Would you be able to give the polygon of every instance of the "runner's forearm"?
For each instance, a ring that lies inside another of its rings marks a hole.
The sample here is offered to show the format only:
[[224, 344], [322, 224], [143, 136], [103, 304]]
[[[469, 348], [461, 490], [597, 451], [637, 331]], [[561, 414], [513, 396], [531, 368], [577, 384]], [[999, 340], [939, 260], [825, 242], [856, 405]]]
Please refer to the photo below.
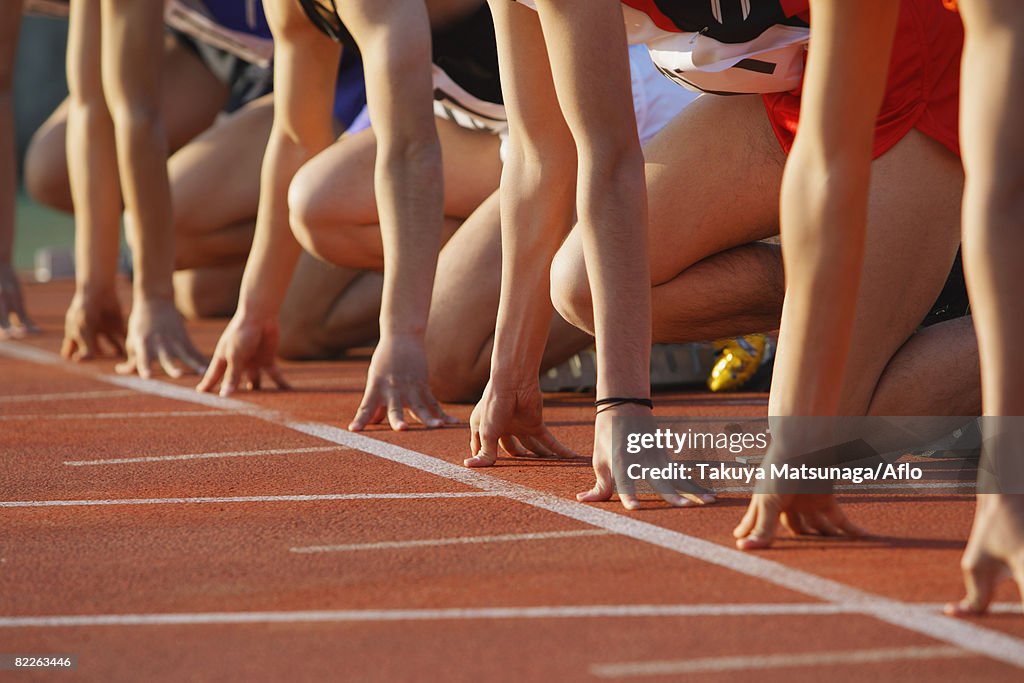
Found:
[[570, 149], [561, 163], [550, 157], [545, 164], [520, 159], [520, 154], [513, 146], [503, 173], [500, 202], [501, 210], [502, 260], [501, 292], [492, 358], [491, 382], [502, 388], [517, 388], [536, 384], [549, 329], [552, 311], [550, 296], [550, 264], [572, 223], [575, 190], [573, 157]]

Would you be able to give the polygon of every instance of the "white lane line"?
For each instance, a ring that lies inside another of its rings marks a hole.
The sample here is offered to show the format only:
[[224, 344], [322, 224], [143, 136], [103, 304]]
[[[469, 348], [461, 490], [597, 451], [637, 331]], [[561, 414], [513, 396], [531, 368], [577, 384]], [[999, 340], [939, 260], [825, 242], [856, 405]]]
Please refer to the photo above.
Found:
[[[54, 628], [65, 627], [189, 625], [273, 623], [365, 622], [436, 621], [461, 620], [509, 620], [601, 618], [682, 618], [776, 616], [830, 616], [860, 614], [859, 610], [837, 603], [769, 603], [735, 604], [658, 604], [597, 605], [367, 610], [323, 610], [232, 612], [168, 613], [17, 616], [0, 617], [0, 628]], [[991, 606], [994, 613], [1020, 613], [1020, 605], [1013, 603], [998, 603]], [[914, 608], [940, 611], [942, 606], [937, 604], [914, 604]]]
[[163, 456], [151, 456], [124, 458], [64, 461], [63, 465], [75, 467], [149, 463], [242, 457], [250, 457], [330, 452], [345, 450], [340, 446], [322, 446], [318, 447], [288, 448], [242, 451], [238, 451], [186, 454]]
[[[489, 474], [325, 424], [291, 421], [282, 415], [236, 399], [225, 399], [160, 381], [96, 373], [93, 377], [99, 381], [144, 393], [239, 413], [370, 454], [522, 503], [675, 552], [700, 561], [737, 572], [818, 600], [842, 604], [854, 612], [872, 616], [884, 622], [1024, 669], [1024, 640], [969, 622], [948, 617], [893, 599], [883, 597], [770, 560], [759, 554], [744, 552], [642, 521], [635, 516], [590, 506], [509, 482]], [[65, 363], [59, 356], [14, 342], [4, 341], [0, 343], [0, 354], [53, 366]]]
[[0, 396], [0, 403], [13, 403], [28, 402], [74, 400], [98, 399], [129, 396], [136, 393], [126, 389], [124, 390], [111, 390], [72, 392], [60, 393], [31, 394], [4, 396]]
[[60, 420], [89, 420], [112, 419], [121, 420], [147, 418], [189, 417], [224, 417], [223, 413], [207, 410], [203, 411], [153, 411], [129, 412], [79, 413], [59, 413], [37, 414], [7, 415], [0, 415], [0, 421], [37, 421]]
[[628, 663], [592, 665], [589, 673], [601, 678], [641, 677], [738, 671], [756, 671], [772, 668], [785, 668], [819, 666], [831, 666], [843, 664], [870, 664], [900, 661], [967, 657], [976, 655], [966, 650], [953, 646], [919, 646], [914, 647], [829, 651], [790, 655], [786, 654], [737, 656], [670, 661], [643, 661]]
[[[480, 471], [467, 468], [433, 457], [324, 424], [274, 420], [279, 424], [299, 432], [376, 455], [382, 458], [498, 494], [507, 498], [690, 557], [700, 561], [719, 566], [816, 599], [845, 605], [853, 612], [872, 616], [882, 621], [1019, 667], [1024, 668], [1024, 640], [965, 621], [955, 619], [848, 586], [752, 553], [747, 553], [655, 525], [624, 514], [589, 506], [506, 481]], [[160, 391], [165, 387], [154, 387], [152, 391]]]
[[[59, 367], [69, 374], [86, 377], [95, 381], [140, 393], [168, 397], [186, 402], [229, 411], [245, 415], [278, 415], [273, 411], [269, 411], [249, 403], [234, 399], [224, 398], [211, 394], [202, 394], [189, 387], [182, 387], [156, 380], [145, 380], [132, 376], [105, 375], [86, 365], [69, 363], [56, 354], [24, 344], [8, 341], [0, 341], [0, 355], [15, 359], [53, 367]], [[150, 382], [159, 386], [159, 391], [148, 391], [143, 388]], [[190, 394], [195, 394], [191, 399], [182, 398]]]
[[498, 543], [511, 542], [546, 540], [593, 536], [610, 535], [610, 532], [600, 529], [575, 530], [466, 537], [460, 537], [353, 544], [327, 545], [296, 547], [289, 548], [292, 553], [306, 554], [361, 551], [368, 550], [400, 549], [454, 545]]
[[91, 506], [146, 505], [216, 504], [335, 501], [445, 499], [492, 497], [497, 495], [489, 492], [472, 491], [466, 492], [380, 493], [322, 494], [309, 494], [227, 497], [193, 497], [171, 498], [54, 500], [36, 501], [0, 501], [0, 508], [76, 507]]
[[[885, 484], [881, 483], [869, 485], [865, 484], [836, 485], [833, 490], [840, 491], [851, 491], [867, 493], [874, 491], [902, 491], [908, 493], [919, 491], [927, 491], [953, 489], [968, 489], [970, 493], [976, 491], [977, 485], [975, 481], [950, 481], [948, 482], [906, 483], [891, 483]], [[713, 487], [716, 493], [753, 493], [755, 487], [747, 486], [733, 486], [729, 487]]]

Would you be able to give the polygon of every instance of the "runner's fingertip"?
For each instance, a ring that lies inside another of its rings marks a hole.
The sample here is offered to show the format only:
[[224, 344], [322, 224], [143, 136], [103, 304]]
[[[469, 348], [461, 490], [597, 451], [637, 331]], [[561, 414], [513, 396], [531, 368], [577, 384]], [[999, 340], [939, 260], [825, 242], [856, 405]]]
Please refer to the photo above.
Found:
[[944, 613], [950, 616], [957, 617], [966, 617], [979, 616], [985, 612], [974, 604], [971, 604], [969, 600], [965, 599], [960, 601], [948, 603], [944, 609]]
[[624, 508], [633, 511], [641, 508], [641, 504], [639, 500], [632, 495], [624, 494], [619, 494], [620, 501]]
[[481, 454], [465, 459], [462, 463], [468, 467], [488, 467], [494, 464], [495, 460], [486, 455]]
[[736, 545], [739, 550], [752, 550], [761, 549], [769, 547], [771, 543], [771, 539], [755, 535], [752, 535], [737, 539]]

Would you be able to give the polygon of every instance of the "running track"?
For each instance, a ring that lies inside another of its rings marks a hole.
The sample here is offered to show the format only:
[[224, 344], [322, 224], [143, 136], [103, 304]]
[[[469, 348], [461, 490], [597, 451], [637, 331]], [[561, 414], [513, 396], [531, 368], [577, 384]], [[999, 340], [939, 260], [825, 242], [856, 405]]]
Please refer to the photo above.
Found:
[[[1020, 681], [1024, 667], [1024, 623], [1009, 585], [999, 595], [996, 615], [964, 622], [940, 616], [941, 602], [960, 595], [958, 562], [974, 508], [969, 496], [862, 496], [846, 500], [850, 515], [876, 535], [865, 541], [784, 538], [770, 551], [749, 555], [733, 550], [729, 532], [744, 510], [743, 496], [724, 496], [715, 507], [675, 510], [656, 505], [628, 514], [617, 504], [581, 505], [572, 496], [591, 483], [590, 463], [504, 460], [485, 472], [461, 467], [469, 436], [465, 427], [394, 434], [381, 428], [357, 436], [342, 429], [358, 403], [368, 358], [285, 366], [297, 392], [241, 393], [229, 400], [194, 393], [195, 379], [147, 381], [113, 375], [110, 360], [72, 367], [55, 356], [69, 288], [61, 285], [27, 286], [29, 304], [47, 335], [0, 346], [0, 654], [77, 654], [78, 670], [61, 674], [61, 680], [527, 680], [837, 680], [898, 679]], [[661, 414], [764, 415], [764, 394], [660, 396]], [[547, 418], [562, 439], [583, 453], [589, 448], [592, 409], [587, 398], [560, 396], [548, 401]], [[200, 347], [211, 352], [222, 323], [193, 326]], [[55, 673], [0, 672], [0, 680], [54, 679]], [[453, 414], [468, 420], [469, 406], [454, 406]]]

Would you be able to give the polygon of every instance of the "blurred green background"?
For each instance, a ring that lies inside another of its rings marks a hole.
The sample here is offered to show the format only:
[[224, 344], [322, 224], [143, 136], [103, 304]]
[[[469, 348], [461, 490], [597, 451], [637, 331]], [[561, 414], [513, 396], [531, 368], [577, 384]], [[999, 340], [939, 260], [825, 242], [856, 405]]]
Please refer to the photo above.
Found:
[[[15, 67], [14, 102], [19, 170], [30, 136], [65, 97], [67, 93], [64, 65], [67, 35], [67, 20], [32, 17], [25, 17], [22, 24]], [[44, 247], [57, 247], [70, 248], [73, 244], [73, 222], [71, 216], [36, 205], [21, 191], [17, 205], [15, 247], [15, 266], [19, 269], [32, 269], [35, 250]]]

